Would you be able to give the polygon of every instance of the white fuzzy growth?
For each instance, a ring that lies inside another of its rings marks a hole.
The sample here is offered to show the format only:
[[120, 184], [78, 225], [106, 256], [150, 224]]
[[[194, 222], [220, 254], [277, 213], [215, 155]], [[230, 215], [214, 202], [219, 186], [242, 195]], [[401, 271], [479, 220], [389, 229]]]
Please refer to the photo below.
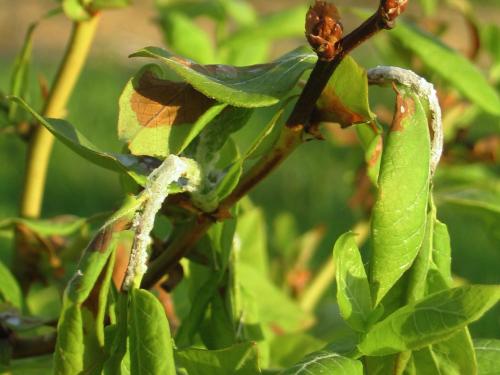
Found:
[[147, 184], [142, 194], [145, 199], [141, 211], [137, 212], [133, 220], [132, 228], [135, 232], [135, 234], [126, 275], [123, 285], [124, 290], [128, 290], [136, 278], [140, 279], [147, 269], [147, 264], [148, 254], [147, 249], [151, 242], [150, 234], [153, 228], [156, 215], [160, 209], [164, 200], [168, 195], [168, 189], [169, 185], [176, 181], [188, 172], [190, 166], [187, 161], [175, 155], [169, 155], [158, 168], [153, 171], [148, 178]]
[[431, 155], [430, 168], [433, 175], [441, 157], [443, 146], [443, 140], [442, 117], [439, 103], [436, 92], [433, 85], [412, 71], [396, 67], [386, 66], [378, 66], [368, 70], [367, 73], [369, 82], [375, 84], [383, 84], [389, 81], [394, 81], [410, 88], [420, 97], [428, 101], [431, 118], [431, 128], [433, 131], [433, 136], [431, 150]]

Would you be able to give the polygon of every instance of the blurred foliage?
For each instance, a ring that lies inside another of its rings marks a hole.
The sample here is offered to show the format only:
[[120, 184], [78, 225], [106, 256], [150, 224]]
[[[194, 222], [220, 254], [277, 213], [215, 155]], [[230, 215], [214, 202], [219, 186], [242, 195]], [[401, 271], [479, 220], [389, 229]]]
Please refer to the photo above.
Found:
[[[305, 143], [239, 205], [238, 221], [216, 225], [202, 241], [208, 242], [210, 267], [183, 260], [185, 276], [172, 294], [179, 326], [171, 319], [170, 324], [178, 346], [205, 346], [210, 352], [190, 348], [176, 352], [175, 359], [191, 375], [211, 364], [229, 372], [239, 364], [244, 374], [255, 370], [258, 349], [260, 367], [290, 367], [314, 351], [314, 358], [322, 358], [324, 346], [346, 356], [357, 342], [356, 334], [343, 320], [346, 307], [338, 307], [333, 272], [318, 304], [304, 310], [301, 303], [331, 257], [332, 244], [344, 233], [369, 219], [376, 191], [366, 176], [365, 162], [374, 142], [352, 127], [341, 130], [334, 120], [346, 125], [355, 122], [329, 118], [321, 127], [326, 141]], [[500, 12], [496, 1], [474, 2], [474, 7], [464, 0], [421, 0], [393, 32], [383, 33], [355, 53], [356, 61], [366, 68], [379, 64], [409, 67], [435, 84], [443, 111], [445, 130], [445, 152], [433, 184], [438, 219], [448, 225], [451, 241], [454, 284], [500, 284], [500, 115], [500, 29], [497, 24], [481, 22], [480, 11]], [[36, 235], [34, 241], [42, 250], [42, 276], [31, 288], [24, 302], [6, 265], [10, 263], [12, 247], [12, 223], [6, 222], [17, 215], [26, 145], [15, 135], [31, 117], [0, 96], [0, 102], [0, 177], [9, 183], [0, 184], [0, 276], [4, 284], [0, 291], [0, 298], [15, 310], [14, 315], [30, 323], [29, 334], [54, 333], [53, 322], [59, 314], [63, 289], [75, 269], [83, 247], [106, 213], [118, 207], [123, 198], [119, 176], [88, 162], [58, 142], [52, 155], [44, 206], [44, 220], [27, 226]], [[240, 0], [156, 0], [157, 24], [171, 53], [205, 64], [221, 63], [239, 66], [268, 62], [277, 55], [275, 46], [282, 42], [303, 43], [303, 19], [307, 6], [284, 6], [282, 11], [260, 16], [252, 3]], [[134, 72], [121, 61], [90, 59], [69, 104], [67, 120], [100, 149], [118, 153], [126, 149], [116, 135], [119, 95]], [[30, 34], [15, 63], [11, 55], [0, 57], [0, 92], [18, 95], [38, 110], [43, 102], [38, 77], [51, 81], [55, 62], [30, 55]], [[227, 146], [225, 159], [233, 161], [239, 155], [235, 150], [250, 150], [252, 142], [274, 121], [281, 126], [290, 108], [287, 102], [255, 110], [231, 136], [235, 146]], [[381, 126], [391, 123], [394, 98], [390, 91], [370, 87], [368, 101], [366, 90], [358, 87], [362, 97], [363, 122], [370, 120], [373, 112]], [[444, 45], [439, 38], [449, 26], [442, 9], [464, 18], [472, 41], [478, 38], [475, 46], [463, 41], [467, 56]], [[496, 307], [469, 328], [474, 338], [500, 339], [500, 307]], [[151, 337], [155, 330], [169, 331], [159, 320], [140, 315], [139, 302], [161, 316], [161, 307], [149, 292], [141, 291], [135, 297], [134, 324], [150, 318]], [[11, 373], [47, 373], [51, 367], [46, 356], [13, 361]], [[245, 323], [236, 333], [224, 313], [238, 298], [247, 302]], [[480, 362], [479, 374], [487, 373], [497, 341], [474, 341]], [[208, 288], [212, 284], [223, 289], [228, 270], [236, 273], [242, 296], [233, 296]], [[236, 268], [226, 256], [229, 234], [236, 234], [241, 259]], [[66, 1], [65, 12], [74, 18], [86, 17], [80, 2]], [[82, 224], [70, 233], [41, 231], [61, 222]], [[373, 243], [361, 244], [359, 263], [351, 265], [359, 273]], [[353, 326], [366, 325], [380, 312], [371, 311]], [[439, 354], [419, 352], [409, 363], [417, 369], [417, 358], [428, 356], [439, 358]], [[368, 354], [377, 341], [376, 332], [363, 343]], [[172, 350], [168, 341], [156, 342], [153, 351]], [[110, 297], [116, 316], [121, 316], [120, 300]], [[359, 371], [357, 363], [343, 357], [351, 373]], [[350, 4], [343, 4], [346, 14], [365, 14], [364, 10], [348, 8]], [[114, 323], [101, 339], [124, 328]], [[226, 348], [238, 340], [256, 340], [258, 345], [239, 344]], [[107, 341], [104, 350], [126, 350]], [[196, 301], [205, 298], [204, 310], [196, 311]], [[279, 106], [285, 114], [276, 121], [272, 118]], [[372, 361], [368, 368], [382, 368], [386, 364]], [[137, 337], [131, 337], [130, 345], [141, 345]], [[478, 289], [472, 292], [490, 298], [488, 293]], [[463, 337], [449, 345], [461, 346]], [[105, 368], [116, 366], [111, 357]], [[235, 360], [221, 364], [221, 357]], [[152, 372], [168, 370], [150, 367]], [[411, 349], [399, 342], [401, 350]], [[134, 363], [147, 359], [127, 359]], [[369, 170], [370, 178], [379, 173]], [[128, 2], [116, 1], [120, 7]], [[197, 254], [206, 260], [208, 254]]]

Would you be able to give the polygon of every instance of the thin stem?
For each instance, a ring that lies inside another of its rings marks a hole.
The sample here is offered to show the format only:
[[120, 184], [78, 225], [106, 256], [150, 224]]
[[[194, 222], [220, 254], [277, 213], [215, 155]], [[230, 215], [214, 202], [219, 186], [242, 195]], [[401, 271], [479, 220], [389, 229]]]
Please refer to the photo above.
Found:
[[[59, 118], [64, 117], [67, 103], [82, 69], [91, 45], [100, 16], [96, 14], [89, 20], [74, 23], [72, 32], [65, 55], [58, 71], [43, 112], [43, 117]], [[45, 127], [38, 125], [29, 145], [23, 191], [22, 195], [20, 213], [22, 217], [36, 218], [40, 216], [48, 165], [54, 140], [53, 136]]]

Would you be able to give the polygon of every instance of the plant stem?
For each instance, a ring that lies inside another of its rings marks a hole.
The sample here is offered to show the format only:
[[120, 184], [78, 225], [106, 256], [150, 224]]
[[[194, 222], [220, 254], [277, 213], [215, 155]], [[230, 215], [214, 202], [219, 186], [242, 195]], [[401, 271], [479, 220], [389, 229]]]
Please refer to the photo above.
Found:
[[202, 214], [192, 224], [188, 229], [184, 229], [173, 240], [160, 256], [153, 261], [145, 275], [141, 287], [150, 289], [173, 266], [177, 263], [206, 232], [210, 227], [218, 213], [225, 213], [233, 205], [281, 164], [303, 141], [304, 132], [308, 131], [308, 122], [317, 101], [332, 75], [342, 60], [344, 56], [380, 30], [392, 28], [392, 24], [385, 19], [383, 10], [384, 0], [382, 0], [377, 11], [357, 28], [340, 40], [336, 48], [337, 53], [331, 61], [318, 60], [280, 135], [278, 143], [268, 154], [264, 156], [247, 172], [243, 175], [234, 191], [221, 202], [214, 215]]
[[[58, 71], [43, 112], [43, 117], [59, 118], [64, 117], [67, 103], [82, 69], [91, 45], [100, 16], [96, 14], [89, 20], [74, 23], [72, 33], [65, 54]], [[40, 216], [48, 166], [54, 139], [52, 135], [45, 127], [38, 125], [29, 145], [23, 191], [22, 195], [20, 213], [22, 217], [36, 218]]]
[[[52, 87], [43, 110], [43, 116], [54, 118], [64, 117], [67, 103], [82, 69], [90, 48], [98, 24], [99, 16], [96, 12], [88, 21], [74, 22], [72, 33], [68, 43], [66, 51], [58, 70]], [[28, 146], [27, 159], [20, 208], [20, 216], [27, 218], [40, 218], [48, 166], [54, 141], [52, 134], [44, 127], [38, 124]], [[31, 245], [23, 232], [16, 228], [15, 239], [16, 252], [14, 252], [13, 269], [23, 289], [26, 290], [32, 278], [37, 275], [39, 253]]]

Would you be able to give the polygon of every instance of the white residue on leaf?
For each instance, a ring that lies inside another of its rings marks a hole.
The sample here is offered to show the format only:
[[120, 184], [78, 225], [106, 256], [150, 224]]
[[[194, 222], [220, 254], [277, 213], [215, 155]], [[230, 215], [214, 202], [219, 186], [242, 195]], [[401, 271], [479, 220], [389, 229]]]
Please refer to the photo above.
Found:
[[125, 278], [123, 284], [123, 289], [128, 290], [135, 280], [140, 280], [146, 271], [147, 267], [148, 254], [147, 249], [151, 242], [150, 234], [153, 229], [155, 218], [168, 194], [168, 189], [170, 185], [182, 178], [186, 178], [188, 183], [182, 186], [185, 191], [192, 191], [196, 189], [200, 179], [198, 166], [191, 160], [173, 155], [169, 155], [149, 176], [144, 190], [141, 194], [144, 201], [140, 210], [136, 212], [133, 220], [132, 229], [135, 233], [128, 266]]
[[441, 110], [434, 86], [423, 78], [410, 70], [389, 66], [378, 66], [368, 70], [367, 74], [369, 82], [373, 84], [383, 84], [392, 81], [394, 81], [411, 89], [420, 97], [428, 102], [431, 119], [431, 128], [433, 132], [430, 167], [431, 174], [433, 175], [441, 157], [443, 146], [443, 135]]

